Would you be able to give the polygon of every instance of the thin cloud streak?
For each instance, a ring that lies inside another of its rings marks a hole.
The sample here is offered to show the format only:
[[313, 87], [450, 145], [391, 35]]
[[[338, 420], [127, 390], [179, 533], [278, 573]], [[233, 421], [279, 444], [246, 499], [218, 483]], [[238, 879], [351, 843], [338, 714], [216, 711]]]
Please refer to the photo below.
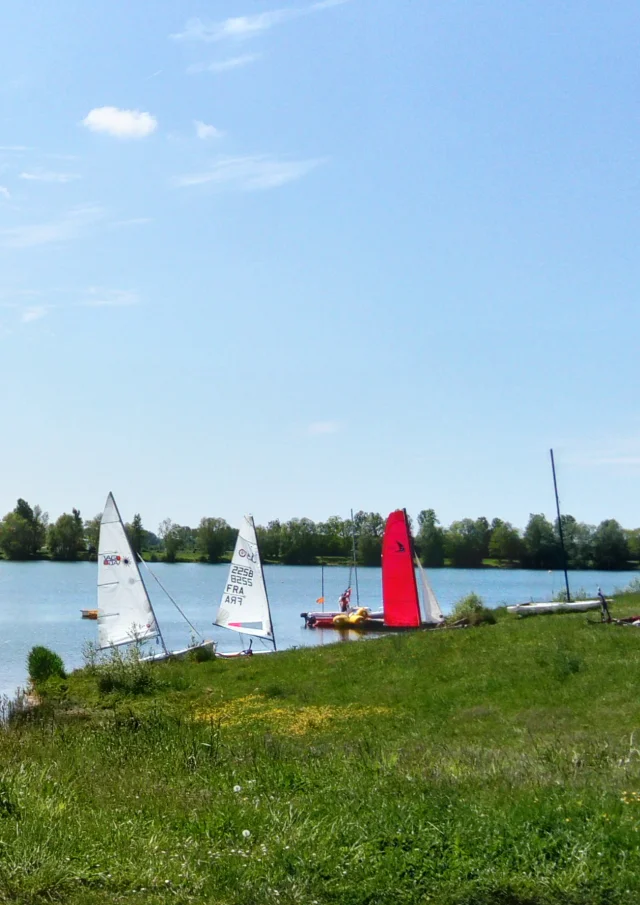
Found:
[[203, 185], [208, 185], [222, 189], [241, 191], [256, 191], [272, 189], [301, 178], [323, 163], [323, 159], [314, 159], [298, 161], [280, 160], [261, 156], [219, 158], [207, 171], [177, 177], [174, 181], [174, 185], [181, 188]]
[[26, 309], [21, 316], [22, 323], [31, 323], [41, 319], [46, 316], [48, 312], [48, 308], [44, 306], [37, 306]]
[[195, 74], [205, 72], [219, 73], [243, 67], [257, 61], [262, 58], [262, 54], [246, 54], [218, 61], [213, 61], [209, 63], [199, 63], [190, 65], [186, 70], [188, 74]]
[[130, 290], [109, 290], [98, 288], [91, 288], [88, 293], [87, 297], [78, 304], [82, 307], [96, 308], [113, 307], [126, 307], [136, 305], [140, 303], [139, 295], [135, 292]]
[[297, 7], [283, 8], [252, 15], [232, 17], [222, 21], [207, 24], [197, 17], [188, 20], [182, 32], [170, 35], [174, 40], [199, 41], [210, 43], [226, 40], [242, 40], [256, 36], [278, 25], [331, 8], [343, 5], [351, 0], [321, 0], [306, 7]]
[[0, 186], [0, 196], [1, 196], [7, 200], [11, 200], [11, 195], [8, 189], [4, 186]]
[[78, 180], [82, 178], [79, 174], [71, 173], [65, 173], [45, 171], [37, 171], [33, 172], [21, 172], [19, 178], [24, 180], [51, 183], [57, 183], [62, 184]]
[[41, 224], [35, 224], [16, 227], [0, 231], [0, 245], [9, 248], [27, 248], [46, 244], [70, 241], [81, 237], [96, 223], [104, 217], [104, 210], [99, 207], [74, 208], [57, 221]]
[[340, 422], [332, 421], [320, 421], [318, 422], [314, 422], [308, 425], [307, 432], [310, 435], [321, 435], [334, 434], [340, 431]]

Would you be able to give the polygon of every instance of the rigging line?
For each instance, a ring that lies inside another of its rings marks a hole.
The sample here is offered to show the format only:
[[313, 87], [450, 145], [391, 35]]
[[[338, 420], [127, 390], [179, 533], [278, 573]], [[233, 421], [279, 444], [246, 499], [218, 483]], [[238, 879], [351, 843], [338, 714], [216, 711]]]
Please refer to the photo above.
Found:
[[158, 584], [184, 619], [196, 634], [204, 641], [204, 637], [188, 618], [171, 595], [162, 584], [140, 555], [139, 553], [138, 556], [139, 560], [144, 564], [146, 569]]

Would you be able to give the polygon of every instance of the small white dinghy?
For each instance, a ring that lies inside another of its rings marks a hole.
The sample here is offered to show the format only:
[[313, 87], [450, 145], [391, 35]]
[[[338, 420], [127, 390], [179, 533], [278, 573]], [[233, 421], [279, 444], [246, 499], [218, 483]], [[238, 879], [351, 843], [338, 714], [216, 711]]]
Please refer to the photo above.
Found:
[[543, 614], [561, 612], [583, 612], [601, 608], [602, 604], [600, 599], [594, 599], [565, 602], [533, 602], [515, 605], [506, 607], [507, 612], [522, 615]]
[[[134, 553], [132, 549], [113, 495], [109, 493], [101, 520], [98, 550], [98, 627], [99, 649], [106, 650], [128, 644], [138, 644], [155, 639], [162, 649], [157, 652], [141, 658], [144, 662], [165, 660], [171, 657], [183, 657], [198, 647], [214, 649], [214, 641], [207, 641], [173, 652], [167, 649]], [[173, 599], [172, 601], [184, 619], [188, 621]]]
[[[235, 652], [216, 652], [216, 657], [227, 659], [275, 652], [276, 644], [268, 598], [253, 517], [245, 515], [239, 531], [225, 586], [214, 624], [242, 635], [252, 636], [248, 648]], [[273, 644], [273, 649], [252, 650], [253, 637], [267, 640]]]

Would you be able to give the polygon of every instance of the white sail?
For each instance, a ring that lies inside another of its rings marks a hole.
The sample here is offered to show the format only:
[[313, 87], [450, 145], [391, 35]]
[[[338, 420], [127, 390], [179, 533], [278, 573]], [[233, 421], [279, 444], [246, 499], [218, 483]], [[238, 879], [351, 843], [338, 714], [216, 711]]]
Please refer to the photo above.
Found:
[[270, 610], [257, 541], [254, 522], [252, 516], [244, 516], [239, 532], [226, 583], [214, 624], [243, 634], [266, 638], [274, 642]]
[[106, 648], [131, 642], [135, 640], [146, 640], [156, 637], [159, 632], [152, 607], [112, 493], [109, 493], [101, 520], [98, 550], [98, 619], [100, 648]]
[[416, 561], [420, 575], [423, 593], [420, 597], [420, 604], [422, 620], [425, 623], [430, 624], [442, 622], [444, 617], [435, 594], [431, 586], [426, 573], [417, 556]]

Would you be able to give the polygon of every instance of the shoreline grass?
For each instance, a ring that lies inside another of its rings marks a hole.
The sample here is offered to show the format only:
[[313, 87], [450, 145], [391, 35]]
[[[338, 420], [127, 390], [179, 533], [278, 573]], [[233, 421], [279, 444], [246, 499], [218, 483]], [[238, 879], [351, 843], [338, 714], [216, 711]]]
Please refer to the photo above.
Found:
[[[0, 732], [0, 903], [212, 902], [245, 905], [276, 902], [327, 905], [378, 905], [433, 902], [442, 905], [629, 905], [640, 900], [640, 631], [592, 622], [588, 614], [519, 619], [497, 610], [497, 624], [456, 631], [407, 634], [234, 661], [172, 662], [149, 667], [151, 679], [144, 694], [100, 694], [97, 674], [90, 668], [44, 684], [41, 705]], [[640, 593], [617, 597], [613, 616], [640, 612]]]

